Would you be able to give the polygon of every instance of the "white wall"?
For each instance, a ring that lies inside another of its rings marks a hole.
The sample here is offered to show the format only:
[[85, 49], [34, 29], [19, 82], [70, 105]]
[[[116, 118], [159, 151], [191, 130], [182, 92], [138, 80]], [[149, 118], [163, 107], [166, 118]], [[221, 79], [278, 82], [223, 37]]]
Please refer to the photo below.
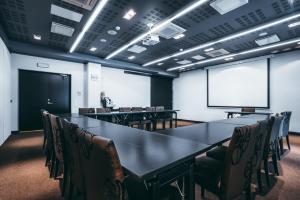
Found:
[[10, 100], [11, 96], [10, 91], [10, 80], [11, 62], [11, 58], [10, 53], [4, 43], [2, 39], [0, 37], [0, 144], [1, 146], [6, 139], [7, 139], [11, 132], [10, 119], [10, 112], [11, 114], [10, 105]]
[[[142, 107], [150, 106], [150, 77], [140, 76], [136, 75], [124, 74], [124, 70], [103, 67], [99, 64], [92, 63], [82, 64], [38, 57], [16, 54], [11, 54], [12, 65], [11, 72], [11, 97], [13, 101], [11, 106], [12, 116], [11, 115], [12, 122], [11, 127], [13, 131], [18, 131], [18, 71], [21, 69], [48, 72], [70, 74], [72, 78], [71, 87], [71, 110], [73, 113], [77, 113], [79, 107], [100, 107], [100, 92], [105, 91], [106, 95], [112, 99], [116, 107], [127, 106], [144, 106]], [[49, 65], [49, 68], [41, 68], [37, 67], [37, 63], [45, 63]]]
[[[18, 73], [19, 69], [39, 71], [48, 72], [59, 73], [70, 74], [72, 78], [71, 85], [71, 112], [78, 112], [78, 108], [84, 106], [84, 65], [82, 64], [51, 59], [36, 57], [17, 54], [11, 54], [11, 66], [12, 64], [11, 73], [11, 83], [12, 101], [13, 99], [12, 108], [12, 117], [11, 115], [12, 123], [12, 130], [17, 132], [18, 128], [18, 80]], [[37, 63], [45, 63], [49, 64], [49, 68], [41, 68], [37, 67]]]
[[[289, 53], [281, 54], [271, 58], [270, 67], [270, 111], [275, 113], [289, 110], [293, 112], [291, 120], [290, 131], [300, 132], [300, 55], [299, 51]], [[174, 79], [173, 84], [173, 108], [181, 110], [178, 114], [178, 118], [202, 121], [209, 121], [226, 118], [225, 110], [234, 110], [236, 109], [208, 108], [207, 105], [207, 79], [205, 70], [196, 70], [194, 71], [182, 73], [179, 78]]]
[[137, 106], [141, 106], [143, 107], [150, 106], [150, 83], [151, 85], [150, 77], [127, 74], [124, 74], [124, 70], [114, 69], [112, 68], [102, 67], [102, 91], [104, 91], [106, 95], [111, 98], [111, 99], [117, 107], [123, 107], [130, 106], [128, 107]]

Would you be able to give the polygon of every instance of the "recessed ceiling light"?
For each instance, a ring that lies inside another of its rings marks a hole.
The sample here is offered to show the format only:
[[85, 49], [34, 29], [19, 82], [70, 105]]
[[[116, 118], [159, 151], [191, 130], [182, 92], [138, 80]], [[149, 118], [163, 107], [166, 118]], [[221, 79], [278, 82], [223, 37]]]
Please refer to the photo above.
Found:
[[293, 28], [300, 25], [300, 21], [298, 21], [293, 23], [292, 23], [288, 25], [289, 28]]
[[222, 15], [238, 8], [248, 3], [248, 0], [216, 0], [211, 3], [210, 2], [210, 6], [214, 8], [216, 10]]
[[50, 13], [53, 15], [54, 15], [67, 19], [77, 22], [80, 22], [83, 16], [82, 14], [76, 12], [60, 7], [53, 4], [51, 5], [51, 9]]
[[278, 50], [274, 50], [270, 52], [273, 54], [278, 53], [280, 51]]
[[165, 63], [159, 63], [156, 65], [160, 66], [164, 64]]
[[300, 42], [296, 43], [300, 45]]
[[118, 32], [120, 30], [120, 26], [116, 26], [115, 28]]
[[104, 43], [108, 40], [101, 38], [103, 39], [100, 39], [101, 42]]
[[116, 35], [118, 33], [114, 30], [110, 30], [106, 32], [110, 35]]
[[205, 54], [211, 57], [217, 57], [223, 55], [229, 54], [230, 52], [222, 48], [221, 49], [213, 50], [206, 53]]
[[204, 50], [206, 52], [213, 51], [215, 49], [213, 48], [209, 48]]
[[82, 30], [77, 37], [71, 47], [69, 51], [71, 54], [74, 51], [82, 39], [84, 35], [91, 26], [97, 17], [104, 7], [108, 1], [109, 0], [100, 0], [102, 1], [98, 1], [98, 3], [94, 9], [92, 13], [85, 24]]
[[268, 36], [260, 39], [256, 39], [255, 41], [259, 46], [263, 46], [268, 44], [275, 43], [280, 41], [279, 37], [275, 34], [274, 35]]
[[131, 20], [136, 14], [136, 12], [132, 9], [130, 9], [130, 10], [126, 12], [126, 14], [122, 17], [127, 20]]
[[128, 59], [131, 60], [135, 59], [135, 56], [133, 55], [131, 56], [129, 56]]
[[179, 48], [179, 51], [183, 51], [182, 47], [180, 50]]
[[36, 40], [41, 40], [41, 35], [33, 34], [33, 38]]
[[177, 40], [178, 39], [185, 37], [185, 34], [181, 33], [182, 34], [179, 34], [173, 37], [173, 38]]
[[229, 57], [224, 59], [225, 61], [229, 61], [234, 59], [234, 57]]
[[290, 48], [287, 48], [283, 49], [283, 51], [290, 51], [292, 49]]
[[268, 33], [267, 32], [263, 32], [258, 35], [261, 37], [266, 36]]
[[234, 33], [218, 39], [194, 46], [185, 50], [186, 51], [178, 52], [174, 53], [163, 57], [161, 57], [143, 64], [143, 66], [147, 66], [163, 61], [167, 60], [171, 58], [180, 56], [202, 49], [204, 49], [219, 43], [223, 43], [234, 39], [254, 33], [260, 31], [264, 30], [268, 28], [276, 26], [287, 22], [296, 19], [300, 17], [300, 12], [296, 12], [296, 13], [291, 14], [263, 24], [250, 28], [244, 30], [239, 32]]
[[173, 60], [178, 61], [178, 59], [176, 58]]
[[91, 46], [90, 51], [94, 52], [98, 49], [96, 47], [92, 47]]
[[196, 60], [201, 60], [205, 59], [205, 57], [200, 55], [196, 55], [196, 56], [191, 57]]

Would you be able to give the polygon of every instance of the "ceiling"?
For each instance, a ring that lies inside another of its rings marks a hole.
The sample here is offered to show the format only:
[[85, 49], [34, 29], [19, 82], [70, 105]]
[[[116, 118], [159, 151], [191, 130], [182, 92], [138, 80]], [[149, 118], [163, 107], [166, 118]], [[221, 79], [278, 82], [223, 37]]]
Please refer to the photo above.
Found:
[[[141, 53], [137, 54], [132, 53], [125, 50], [113, 58], [115, 60], [130, 62], [141, 65], [164, 56], [178, 52], [181, 49], [185, 49], [220, 38], [233, 33], [244, 30], [263, 23], [273, 20], [300, 10], [300, 0], [249, 0], [249, 3], [224, 15], [220, 14], [207, 3], [199, 7], [185, 15], [173, 21], [173, 23], [185, 29], [185, 37], [177, 40], [160, 38], [160, 43], [153, 46], [146, 46], [147, 50]], [[0, 0], [0, 21], [9, 40], [50, 47], [53, 49], [68, 52], [72, 44], [92, 12], [59, 0]], [[84, 37], [75, 51], [79, 53], [93, 55], [103, 59], [108, 55], [142, 33], [148, 30], [147, 24], [150, 23], [156, 24], [193, 1], [189, 0], [153, 0], [149, 1], [133, 0], [109, 0], [106, 5]], [[286, 23], [265, 30], [212, 46], [216, 49], [223, 48], [232, 53], [234, 53], [254, 48], [259, 46], [255, 42], [261, 32], [267, 32], [268, 35], [277, 34], [281, 41], [288, 40], [300, 36], [300, 26], [290, 29], [289, 29]], [[50, 14], [51, 3], [52, 4], [83, 14], [83, 18], [79, 23]], [[63, 24], [75, 28], [74, 36], [68, 37], [50, 32], [52, 22]], [[189, 60], [195, 62], [191, 57], [199, 55], [209, 58], [202, 49], [198, 51], [180, 56], [175, 59], [182, 60]], [[151, 66], [163, 69], [178, 66], [177, 61], [172, 58], [165, 61], [159, 66], [155, 64]], [[132, 8], [138, 13], [133, 19], [129, 21], [122, 18], [125, 13]], [[242, 59], [269, 54], [270, 50], [242, 56], [238, 58]], [[115, 30], [116, 25], [120, 27], [116, 35], [108, 35], [107, 30]], [[42, 36], [42, 41], [33, 40], [33, 34], [37, 34]], [[127, 60], [130, 55], [135, 55], [135, 60]], [[209, 64], [219, 64], [226, 61], [217, 61]], [[91, 46], [98, 49], [94, 52], [90, 51]], [[294, 50], [295, 45], [290, 49], [284, 49], [287, 50]], [[139, 41], [138, 45], [145, 46]], [[107, 42], [100, 42], [103, 38]]]

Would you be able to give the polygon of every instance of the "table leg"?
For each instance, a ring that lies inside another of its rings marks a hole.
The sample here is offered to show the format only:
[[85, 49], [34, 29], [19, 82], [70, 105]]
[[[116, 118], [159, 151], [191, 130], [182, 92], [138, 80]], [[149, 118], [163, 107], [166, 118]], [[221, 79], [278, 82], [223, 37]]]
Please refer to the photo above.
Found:
[[177, 128], [177, 112], [175, 112], [175, 128]]
[[155, 179], [152, 184], [152, 200], [159, 200], [159, 195], [160, 197], [159, 191], [160, 193], [160, 187], [159, 180]]
[[185, 185], [184, 189], [184, 193], [187, 200], [195, 200], [195, 190], [194, 173], [194, 163], [191, 163], [190, 166], [189, 171], [185, 178], [184, 179], [184, 185]]

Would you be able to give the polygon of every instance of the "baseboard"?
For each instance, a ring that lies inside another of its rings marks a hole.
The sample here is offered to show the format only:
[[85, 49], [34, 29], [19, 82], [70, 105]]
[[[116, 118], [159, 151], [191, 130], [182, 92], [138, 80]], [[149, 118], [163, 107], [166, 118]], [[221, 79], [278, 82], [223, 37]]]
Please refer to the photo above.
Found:
[[196, 123], [206, 123], [203, 121], [189, 120], [185, 119], [177, 119], [178, 121], [182, 121]]
[[20, 134], [20, 131], [11, 131], [11, 135], [15, 135]]
[[290, 130], [289, 134], [292, 135], [300, 136], [300, 132], [291, 132]]

